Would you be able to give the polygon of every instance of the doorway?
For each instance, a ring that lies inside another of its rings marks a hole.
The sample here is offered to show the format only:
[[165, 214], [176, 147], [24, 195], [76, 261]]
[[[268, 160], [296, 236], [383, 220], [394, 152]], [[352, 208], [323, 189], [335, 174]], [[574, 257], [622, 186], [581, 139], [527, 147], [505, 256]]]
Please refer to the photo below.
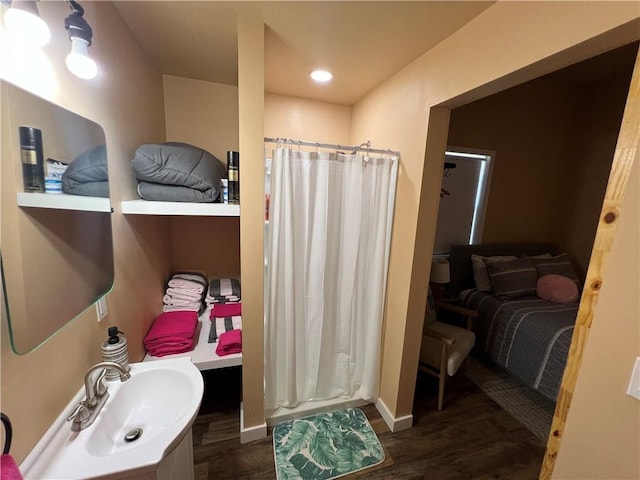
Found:
[[[580, 253], [582, 267], [586, 272], [574, 338], [557, 404], [540, 478], [550, 478], [554, 464], [582, 357], [584, 344], [590, 330], [594, 307], [602, 284], [602, 266], [610, 250], [619, 214], [620, 201], [637, 147], [638, 113], [638, 87], [629, 88], [628, 79], [619, 108], [619, 117], [614, 134], [598, 138], [598, 146], [586, 147], [575, 158], [575, 162], [560, 163], [556, 161], [550, 162], [553, 168], [540, 169], [539, 163], [523, 162], [519, 173], [512, 163], [502, 163], [507, 167], [500, 172], [495, 169], [491, 194], [488, 199], [487, 220], [482, 242], [528, 239], [544, 240], [548, 232], [556, 234], [558, 243]], [[561, 132], [572, 136], [566, 148], [554, 150], [566, 157], [572, 148], [580, 148], [586, 139], [596, 137], [596, 131], [586, 126], [573, 135], [567, 130]], [[539, 151], [523, 148], [520, 140], [528, 135], [536, 140], [538, 145], [543, 145], [538, 131], [528, 131], [512, 140], [520, 149], [545, 161], [549, 160], [548, 155]], [[582, 120], [600, 99], [600, 95], [592, 95], [580, 111], [580, 101], [572, 101], [564, 106], [577, 109], [575, 119]], [[518, 174], [527, 177], [532, 183], [527, 189], [515, 188], [508, 196], [498, 185], [498, 178], [507, 179], [502, 185], [510, 186]], [[600, 148], [598, 155], [602, 155], [607, 143], [609, 163], [603, 166], [602, 162], [589, 163], [584, 156]], [[631, 59], [627, 66], [630, 78], [633, 66], [637, 61], [638, 42], [626, 47]], [[551, 194], [556, 199], [532, 216], [533, 207], [542, 204], [538, 200], [540, 195], [547, 197]], [[492, 144], [484, 144], [477, 128], [470, 136], [476, 135], [467, 144], [479, 145], [485, 148], [494, 148]], [[571, 236], [578, 228], [591, 228], [586, 241], [583, 234], [579, 240]], [[504, 148], [495, 148], [501, 162], [516, 157], [512, 155], [504, 156]], [[630, 135], [637, 140], [629, 145], [620, 145], [620, 140]], [[595, 72], [603, 79], [614, 69], [608, 67]], [[465, 144], [457, 139], [452, 139], [450, 129], [449, 144]], [[455, 125], [455, 109], [451, 113], [450, 128]], [[560, 73], [552, 79], [556, 83], [564, 81]], [[611, 100], [602, 100], [602, 106], [610, 104]], [[519, 210], [520, 216], [508, 214]], [[545, 187], [542, 191], [536, 189], [537, 185]], [[625, 122], [620, 121], [624, 110]], [[544, 110], [533, 110], [544, 115]], [[627, 151], [631, 144], [634, 152]], [[626, 95], [636, 95], [628, 100]], [[527, 236], [517, 237], [524, 232]]]

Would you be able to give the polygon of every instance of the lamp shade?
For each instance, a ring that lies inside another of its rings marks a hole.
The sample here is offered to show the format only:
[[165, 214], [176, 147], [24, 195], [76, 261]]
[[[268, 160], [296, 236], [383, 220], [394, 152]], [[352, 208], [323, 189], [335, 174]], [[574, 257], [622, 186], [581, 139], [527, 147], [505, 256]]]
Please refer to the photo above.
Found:
[[432, 262], [431, 269], [430, 281], [434, 283], [449, 283], [450, 279], [450, 275], [449, 264], [448, 260], [443, 258], [433, 258]]

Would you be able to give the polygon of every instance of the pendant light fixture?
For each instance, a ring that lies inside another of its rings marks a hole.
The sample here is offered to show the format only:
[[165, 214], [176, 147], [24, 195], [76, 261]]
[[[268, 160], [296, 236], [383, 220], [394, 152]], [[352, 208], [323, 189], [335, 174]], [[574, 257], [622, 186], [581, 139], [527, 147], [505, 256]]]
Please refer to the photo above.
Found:
[[49, 28], [46, 23], [40, 16], [36, 4], [35, 0], [2, 0], [2, 4], [8, 7], [4, 14], [3, 21], [5, 28], [14, 35], [20, 37], [21, 40], [38, 47], [42, 47], [49, 42], [51, 35]]
[[93, 59], [90, 58], [88, 48], [91, 44], [93, 34], [92, 29], [88, 23], [84, 18], [84, 10], [75, 0], [66, 0], [73, 12], [65, 18], [64, 24], [71, 42], [71, 50], [66, 59], [66, 64], [69, 70], [79, 78], [88, 79], [94, 78], [97, 73], [97, 66]]

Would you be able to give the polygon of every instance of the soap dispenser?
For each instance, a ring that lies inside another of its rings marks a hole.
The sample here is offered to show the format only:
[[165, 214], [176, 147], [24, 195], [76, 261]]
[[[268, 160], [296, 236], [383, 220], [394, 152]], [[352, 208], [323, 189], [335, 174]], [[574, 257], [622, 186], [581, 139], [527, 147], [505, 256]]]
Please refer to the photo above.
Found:
[[[103, 361], [110, 361], [118, 363], [128, 371], [130, 370], [128, 363], [128, 359], [127, 340], [123, 337], [119, 337], [118, 334], [124, 333], [118, 330], [117, 325], [112, 327], [109, 327], [108, 332], [109, 337], [107, 341], [103, 343], [101, 348]], [[106, 374], [106, 380], [110, 381], [119, 380], [120, 376], [119, 374], [115, 369], [109, 368]]]

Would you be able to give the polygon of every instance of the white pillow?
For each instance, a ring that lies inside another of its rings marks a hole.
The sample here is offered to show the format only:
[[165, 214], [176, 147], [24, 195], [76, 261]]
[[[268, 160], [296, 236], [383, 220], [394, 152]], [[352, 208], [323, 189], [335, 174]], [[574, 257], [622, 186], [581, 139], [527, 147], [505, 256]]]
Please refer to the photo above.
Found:
[[472, 267], [475, 286], [479, 290], [488, 292], [492, 291], [490, 280], [486, 268], [486, 263], [509, 261], [510, 260], [515, 260], [518, 258], [512, 255], [504, 256], [498, 256], [486, 257], [474, 254], [472, 254], [471, 257]]

